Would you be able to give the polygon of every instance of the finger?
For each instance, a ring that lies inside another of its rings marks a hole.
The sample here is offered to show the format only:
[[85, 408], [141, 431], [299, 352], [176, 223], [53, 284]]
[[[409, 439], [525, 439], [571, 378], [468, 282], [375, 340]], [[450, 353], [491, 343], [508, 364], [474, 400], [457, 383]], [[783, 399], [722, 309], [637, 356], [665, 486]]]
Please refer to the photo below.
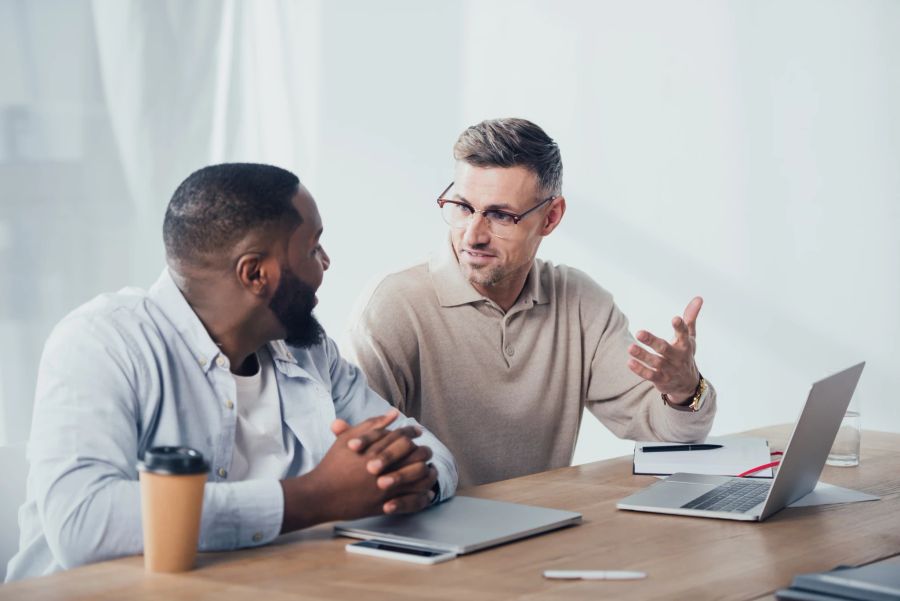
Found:
[[637, 339], [644, 344], [650, 347], [659, 354], [664, 356], [667, 355], [671, 347], [666, 341], [661, 339], [646, 331], [642, 330], [637, 333]]
[[387, 435], [373, 443], [366, 449], [367, 454], [371, 456], [376, 455], [400, 437], [405, 437], [411, 440], [422, 435], [422, 430], [415, 426], [404, 426], [404, 427], [388, 431]]
[[390, 492], [385, 495], [396, 497], [408, 494], [424, 493], [433, 490], [438, 478], [438, 473], [436, 468], [432, 465], [427, 465], [427, 473], [421, 478], [405, 485], [398, 485]]
[[[348, 446], [354, 450], [360, 450], [368, 445], [365, 442], [371, 443], [371, 436], [364, 440], [356, 441], [356, 437], [362, 439], [365, 433], [382, 429], [386, 427], [396, 419], [399, 415], [399, 410], [392, 409], [384, 415], [369, 418], [346, 431], [344, 433], [353, 437], [348, 442]], [[376, 436], [376, 440], [385, 434], [381, 433], [381, 436]]]
[[634, 359], [630, 359], [627, 364], [630, 370], [645, 380], [656, 383], [660, 377], [660, 373], [646, 366]]
[[433, 454], [429, 447], [421, 446], [408, 455], [402, 461], [398, 461], [389, 467], [389, 471], [385, 471], [382, 475], [385, 476], [389, 476], [394, 472], [400, 470], [409, 465], [413, 465], [417, 463], [427, 463], [430, 461]]
[[654, 369], [659, 369], [663, 361], [662, 357], [658, 356], [635, 344], [631, 344], [628, 351], [631, 356]]
[[335, 436], [339, 436], [350, 429], [351, 427], [349, 423], [342, 419], [335, 419], [331, 425], [331, 430]]
[[372, 445], [391, 434], [391, 430], [382, 429], [378, 428], [361, 434], [347, 441], [347, 446], [352, 450], [362, 453]]
[[395, 462], [395, 464], [389, 467], [392, 469], [399, 469], [404, 466], [419, 462], [427, 462], [431, 460], [433, 453], [430, 447], [422, 445], [420, 445], [410, 454], [402, 460]]
[[378, 488], [387, 491], [393, 488], [406, 486], [426, 478], [429, 474], [431, 467], [423, 461], [407, 465], [401, 468], [381, 476], [376, 481]]
[[675, 332], [675, 339], [672, 343], [673, 346], [677, 346], [681, 348], [688, 348], [690, 344], [690, 339], [691, 335], [687, 326], [682, 317], [675, 316], [672, 320], [672, 325]]
[[704, 300], [699, 296], [692, 299], [687, 306], [684, 312], [684, 319], [691, 336], [696, 336], [696, 321]]
[[387, 468], [404, 459], [414, 451], [418, 447], [408, 437], [399, 437], [392, 441], [390, 444], [367, 463], [367, 469], [371, 474], [376, 475], [380, 474]]
[[364, 432], [373, 429], [381, 429], [385, 428], [393, 422], [399, 415], [399, 411], [396, 409], [390, 409], [386, 414], [371, 417], [352, 427], [353, 432]]
[[434, 498], [434, 492], [430, 490], [422, 493], [416, 493], [399, 496], [384, 503], [382, 508], [385, 514], [394, 514], [411, 513], [419, 511], [427, 507], [431, 503]]
[[428, 471], [425, 477], [418, 480], [404, 487], [400, 487], [394, 491], [395, 497], [384, 504], [388, 506], [391, 502], [409, 495], [416, 495], [423, 494], [427, 495], [428, 503], [432, 502], [434, 498], [434, 494], [433, 489], [437, 480], [438, 473], [436, 468], [432, 465], [428, 465]]
[[365, 452], [369, 459], [367, 463], [367, 470], [374, 475], [381, 473], [387, 468], [398, 462], [403, 461], [419, 447], [412, 441], [412, 437], [401, 431], [391, 431], [385, 436], [371, 445]]

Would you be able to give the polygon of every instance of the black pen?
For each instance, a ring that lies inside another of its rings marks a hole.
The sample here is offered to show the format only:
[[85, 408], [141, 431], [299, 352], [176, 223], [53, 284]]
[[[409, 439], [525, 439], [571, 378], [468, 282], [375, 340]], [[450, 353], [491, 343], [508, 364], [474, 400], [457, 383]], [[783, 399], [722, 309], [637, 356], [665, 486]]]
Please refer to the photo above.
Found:
[[722, 448], [724, 445], [714, 444], [688, 444], [686, 445], [670, 445], [648, 446], [643, 446], [641, 450], [644, 452], [659, 452], [682, 451], [693, 451], [710, 450]]

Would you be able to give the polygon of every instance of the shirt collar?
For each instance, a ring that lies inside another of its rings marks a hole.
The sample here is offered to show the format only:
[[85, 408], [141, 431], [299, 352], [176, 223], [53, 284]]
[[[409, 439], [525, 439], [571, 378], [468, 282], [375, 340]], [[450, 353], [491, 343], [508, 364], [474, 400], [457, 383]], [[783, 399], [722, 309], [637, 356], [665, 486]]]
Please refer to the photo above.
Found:
[[274, 360], [282, 362], [291, 363], [297, 365], [298, 362], [293, 353], [289, 349], [287, 343], [283, 340], [274, 340], [269, 342], [268, 346]]
[[[205, 327], [176, 284], [168, 268], [164, 268], [162, 273], [150, 289], [147, 296], [162, 310], [174, 328], [190, 347], [199, 365], [207, 372], [216, 365], [216, 360], [220, 355], [227, 360], [209, 334]], [[297, 364], [296, 360], [283, 340], [276, 340], [269, 343], [272, 356], [276, 361], [282, 361]]]
[[162, 310], [174, 328], [178, 332], [188, 345], [200, 366], [207, 372], [214, 365], [214, 361], [221, 352], [190, 305], [174, 281], [168, 268], [164, 268], [160, 276], [150, 289], [148, 293], [149, 298]]
[[483, 296], [466, 280], [459, 266], [458, 259], [453, 250], [452, 244], [448, 238], [440, 250], [432, 259], [429, 266], [432, 282], [440, 303], [444, 307], [450, 307], [473, 303], [484, 300]]
[[[430, 261], [429, 266], [432, 282], [440, 303], [444, 307], [458, 306], [486, 300], [468, 281], [463, 274], [456, 255], [453, 250], [452, 243], [448, 238], [442, 248]], [[546, 291], [546, 285], [542, 281], [539, 260], [534, 260], [519, 300], [531, 299], [535, 304], [544, 304], [550, 301]]]
[[549, 302], [549, 296], [547, 293], [547, 282], [544, 281], [544, 275], [541, 268], [542, 261], [536, 259], [533, 263], [524, 287], [523, 291], [520, 295], [520, 299], [528, 299], [532, 300], [534, 304], [545, 304]]

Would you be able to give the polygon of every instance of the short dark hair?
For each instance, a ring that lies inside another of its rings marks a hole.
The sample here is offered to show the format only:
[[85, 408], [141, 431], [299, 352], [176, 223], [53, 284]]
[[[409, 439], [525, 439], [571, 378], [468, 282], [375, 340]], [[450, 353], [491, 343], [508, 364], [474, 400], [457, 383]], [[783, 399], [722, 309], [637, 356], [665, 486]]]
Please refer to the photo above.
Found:
[[299, 178], [289, 171], [272, 165], [245, 163], [228, 163], [204, 167], [194, 172], [178, 186], [167, 207], [163, 228], [163, 235], [167, 257], [186, 261], [207, 259], [219, 252], [230, 248], [250, 231], [280, 223], [286, 219], [301, 223], [302, 219], [292, 202], [299, 185]]
[[555, 196], [561, 194], [562, 174], [562, 165], [559, 147], [539, 126], [527, 120], [519, 118], [489, 119], [467, 128], [459, 137], [454, 147], [454, 158], [479, 167], [525, 167], [537, 176], [540, 187], [544, 193]]

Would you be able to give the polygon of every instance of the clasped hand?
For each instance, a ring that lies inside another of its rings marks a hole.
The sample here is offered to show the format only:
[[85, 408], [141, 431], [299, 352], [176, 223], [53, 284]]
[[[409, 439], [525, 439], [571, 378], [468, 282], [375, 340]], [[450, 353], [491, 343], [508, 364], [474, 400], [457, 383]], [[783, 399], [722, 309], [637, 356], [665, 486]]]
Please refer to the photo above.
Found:
[[383, 513], [390, 514], [415, 512], [428, 506], [434, 497], [433, 487], [437, 479], [437, 470], [427, 462], [433, 457], [430, 447], [417, 445], [413, 440], [423, 433], [419, 427], [407, 426], [391, 430], [386, 429], [399, 415], [399, 411], [393, 410], [384, 415], [370, 418], [353, 427], [343, 420], [335, 420], [331, 428], [337, 439], [316, 469], [321, 484], [339, 493], [329, 496], [333, 501], [332, 512], [335, 519], [350, 519]]

